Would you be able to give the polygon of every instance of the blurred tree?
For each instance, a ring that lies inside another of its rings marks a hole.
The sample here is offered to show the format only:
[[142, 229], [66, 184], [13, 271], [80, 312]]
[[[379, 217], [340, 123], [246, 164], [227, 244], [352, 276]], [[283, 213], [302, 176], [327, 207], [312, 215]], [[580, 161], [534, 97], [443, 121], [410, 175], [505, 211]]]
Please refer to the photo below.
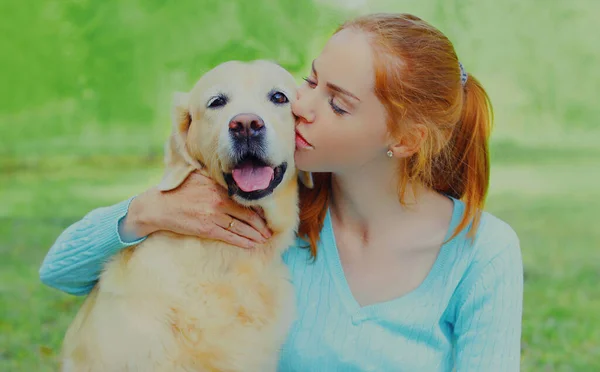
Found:
[[330, 16], [337, 17], [334, 13], [322, 13], [312, 0], [268, 0], [258, 1], [236, 0], [167, 1], [163, 0], [27, 0], [18, 5], [15, 1], [2, 4], [3, 13], [15, 18], [1, 26], [3, 33], [12, 36], [0, 42], [4, 57], [3, 66], [16, 74], [7, 75], [7, 85], [18, 88], [4, 91], [1, 98], [7, 104], [2, 110], [17, 110], [67, 98], [75, 98], [81, 111], [101, 122], [128, 121], [143, 122], [152, 120], [158, 103], [164, 104], [165, 95], [176, 89], [187, 89], [208, 68], [227, 60], [274, 59], [295, 73], [306, 63], [311, 41], [322, 25], [331, 23]]
[[0, 61], [1, 86], [0, 95], [0, 113], [17, 112], [25, 109], [42, 105], [50, 100], [56, 100], [73, 94], [78, 88], [79, 72], [83, 62], [82, 55], [83, 42], [72, 21], [62, 16], [62, 3], [58, 1], [26, 0], [19, 1], [0, 1], [0, 12], [2, 19], [0, 23], [0, 48], [2, 57]]

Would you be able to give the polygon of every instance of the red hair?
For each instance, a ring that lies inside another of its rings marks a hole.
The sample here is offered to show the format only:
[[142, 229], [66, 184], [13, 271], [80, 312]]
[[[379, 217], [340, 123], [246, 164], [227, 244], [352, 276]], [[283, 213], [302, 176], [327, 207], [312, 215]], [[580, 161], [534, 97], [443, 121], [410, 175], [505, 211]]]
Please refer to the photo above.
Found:
[[[466, 204], [465, 212], [451, 239], [471, 224], [468, 235], [473, 238], [478, 226], [489, 184], [489, 155], [488, 142], [492, 120], [492, 108], [488, 95], [476, 78], [469, 74], [466, 83], [462, 84], [459, 63], [452, 43], [438, 30], [419, 18], [408, 14], [370, 14], [344, 23], [336, 31], [351, 29], [364, 32], [369, 36], [374, 55], [375, 85], [375, 94], [385, 107], [387, 112], [389, 133], [395, 138], [413, 135], [414, 125], [424, 125], [428, 135], [413, 155], [399, 164], [400, 175], [398, 188], [400, 204], [405, 205], [406, 186], [419, 184], [443, 194], [462, 200]], [[327, 210], [330, 193], [331, 173], [313, 174], [315, 188], [300, 187], [300, 223], [298, 235], [310, 243], [311, 256], [316, 257], [319, 236]]]

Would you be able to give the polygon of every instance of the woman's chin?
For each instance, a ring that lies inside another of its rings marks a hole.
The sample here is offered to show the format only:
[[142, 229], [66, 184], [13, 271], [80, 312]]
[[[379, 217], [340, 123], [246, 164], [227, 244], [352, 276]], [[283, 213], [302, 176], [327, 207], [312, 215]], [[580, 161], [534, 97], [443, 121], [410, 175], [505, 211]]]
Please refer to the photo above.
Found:
[[316, 155], [306, 151], [300, 150], [296, 150], [294, 156], [295, 165], [298, 170], [308, 172], [323, 172], [322, 167], [319, 166], [320, 164], [316, 158], [312, 155]]

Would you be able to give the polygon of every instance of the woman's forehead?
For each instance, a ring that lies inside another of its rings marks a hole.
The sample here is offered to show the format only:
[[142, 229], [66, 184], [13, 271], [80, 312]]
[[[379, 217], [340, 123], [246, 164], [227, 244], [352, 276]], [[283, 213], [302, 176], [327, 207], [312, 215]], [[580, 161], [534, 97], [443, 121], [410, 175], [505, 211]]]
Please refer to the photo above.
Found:
[[365, 95], [373, 92], [375, 76], [373, 66], [373, 58], [368, 36], [362, 32], [353, 30], [343, 30], [332, 36], [325, 46], [322, 52], [315, 61], [314, 65], [320, 81], [324, 78], [327, 83], [331, 83], [339, 86], [351, 92], [362, 100]]

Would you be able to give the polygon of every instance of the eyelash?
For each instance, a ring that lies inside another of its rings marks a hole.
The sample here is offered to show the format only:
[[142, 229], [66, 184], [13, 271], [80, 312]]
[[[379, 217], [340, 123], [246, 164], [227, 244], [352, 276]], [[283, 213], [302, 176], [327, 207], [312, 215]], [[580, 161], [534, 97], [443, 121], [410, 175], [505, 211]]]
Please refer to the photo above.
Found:
[[339, 107], [333, 103], [333, 96], [329, 99], [329, 103], [334, 113], [341, 116], [347, 113], [347, 112]]
[[[334, 104], [333, 99], [333, 95], [329, 100], [328, 102], [330, 106], [335, 114], [341, 116], [345, 114], [347, 114], [347, 112], [336, 105]], [[305, 80], [311, 88], [317, 85], [316, 84], [316, 83], [308, 78], [309, 77], [304, 77], [303, 80]]]

